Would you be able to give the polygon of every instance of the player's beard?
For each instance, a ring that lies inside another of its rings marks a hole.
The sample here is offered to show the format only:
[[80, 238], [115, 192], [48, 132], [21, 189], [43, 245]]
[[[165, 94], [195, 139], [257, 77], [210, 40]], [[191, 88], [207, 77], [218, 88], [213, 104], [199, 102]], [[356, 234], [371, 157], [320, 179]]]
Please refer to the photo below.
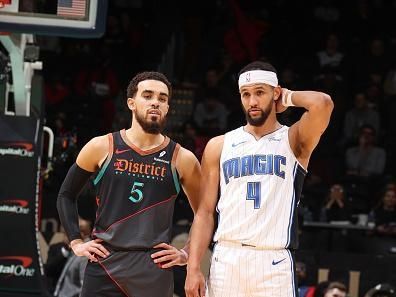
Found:
[[140, 125], [142, 127], [143, 131], [149, 134], [160, 134], [163, 130], [165, 126], [166, 122], [166, 118], [157, 117], [149, 115], [147, 116], [151, 118], [151, 122], [137, 112], [133, 115], [135, 116], [137, 121]]
[[260, 109], [261, 113], [261, 115], [257, 117], [254, 117], [254, 118], [250, 116], [248, 110], [247, 110], [244, 108], [243, 108], [247, 122], [251, 125], [254, 126], [259, 126], [263, 125], [266, 121], [268, 117], [272, 110], [273, 106], [273, 101], [271, 101], [264, 109]]

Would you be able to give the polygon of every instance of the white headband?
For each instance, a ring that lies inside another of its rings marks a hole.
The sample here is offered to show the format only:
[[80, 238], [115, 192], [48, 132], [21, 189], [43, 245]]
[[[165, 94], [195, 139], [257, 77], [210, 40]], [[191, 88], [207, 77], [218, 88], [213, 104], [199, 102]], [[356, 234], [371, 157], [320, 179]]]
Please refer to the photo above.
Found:
[[276, 73], [271, 71], [259, 70], [252, 70], [242, 73], [239, 77], [239, 82], [238, 80], [239, 88], [239, 89], [244, 86], [259, 83], [263, 83], [276, 87], [278, 86], [278, 81]]

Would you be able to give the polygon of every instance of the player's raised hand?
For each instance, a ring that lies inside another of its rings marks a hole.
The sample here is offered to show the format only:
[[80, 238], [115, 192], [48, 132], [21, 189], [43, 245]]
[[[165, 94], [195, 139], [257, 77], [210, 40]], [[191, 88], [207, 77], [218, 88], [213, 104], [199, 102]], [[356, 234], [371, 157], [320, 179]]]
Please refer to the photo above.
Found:
[[169, 268], [176, 265], [182, 266], [187, 264], [187, 254], [171, 245], [165, 243], [161, 243], [155, 246], [154, 247], [154, 248], [163, 249], [159, 251], [152, 254], [151, 257], [156, 264], [161, 268]]
[[287, 100], [291, 95], [292, 91], [285, 88], [280, 89], [282, 90], [281, 94], [276, 102], [276, 113], [281, 113], [285, 111], [290, 105], [287, 104], [288, 101]]

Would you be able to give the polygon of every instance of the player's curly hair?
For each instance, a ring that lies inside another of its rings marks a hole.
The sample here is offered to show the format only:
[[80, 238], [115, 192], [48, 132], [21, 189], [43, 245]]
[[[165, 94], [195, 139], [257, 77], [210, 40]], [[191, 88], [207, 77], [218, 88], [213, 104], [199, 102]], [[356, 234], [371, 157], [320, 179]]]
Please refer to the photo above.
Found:
[[131, 98], [135, 96], [137, 92], [138, 88], [137, 86], [139, 82], [146, 80], [157, 80], [163, 82], [168, 88], [169, 94], [169, 98], [171, 98], [172, 94], [172, 85], [165, 75], [159, 72], [153, 71], [145, 71], [139, 73], [132, 78], [127, 88], [127, 98]]

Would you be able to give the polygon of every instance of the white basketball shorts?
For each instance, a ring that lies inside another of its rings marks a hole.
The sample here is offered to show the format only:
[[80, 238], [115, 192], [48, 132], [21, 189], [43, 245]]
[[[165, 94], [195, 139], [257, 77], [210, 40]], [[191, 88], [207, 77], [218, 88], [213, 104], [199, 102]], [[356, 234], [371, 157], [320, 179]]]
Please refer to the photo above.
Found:
[[216, 244], [212, 256], [206, 291], [206, 297], [298, 297], [297, 288], [297, 281], [295, 271], [294, 260], [291, 252], [287, 249], [275, 250], [268, 250], [240, 244], [240, 243], [222, 242]]

